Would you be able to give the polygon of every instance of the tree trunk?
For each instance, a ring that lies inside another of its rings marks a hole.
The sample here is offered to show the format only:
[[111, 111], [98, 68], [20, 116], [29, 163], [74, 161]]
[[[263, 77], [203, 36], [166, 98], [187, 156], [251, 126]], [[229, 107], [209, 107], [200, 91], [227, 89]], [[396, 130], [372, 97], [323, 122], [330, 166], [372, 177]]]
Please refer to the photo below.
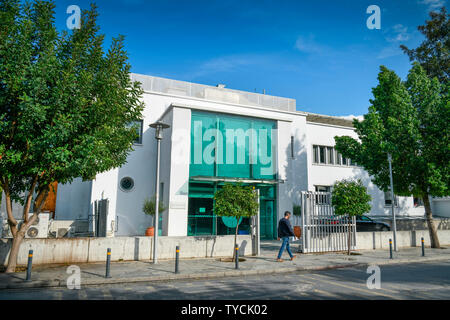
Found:
[[10, 228], [12, 234], [14, 238], [17, 232], [17, 224], [18, 224], [16, 220], [13, 216], [12, 209], [12, 203], [9, 191], [9, 188], [4, 188], [5, 194], [6, 208], [8, 219], [8, 224]]
[[423, 199], [428, 228], [430, 237], [431, 247], [432, 248], [440, 248], [440, 245], [438, 237], [436, 228], [433, 222], [432, 212], [428, 194], [423, 195]]
[[20, 247], [25, 235], [24, 227], [22, 224], [21, 231], [17, 232], [12, 241], [12, 244], [8, 261], [8, 264], [5, 272], [8, 273], [14, 273], [16, 268], [18, 255]]
[[350, 255], [351, 247], [351, 217], [349, 214], [348, 219], [349, 219], [348, 222], [348, 255]]
[[[44, 203], [48, 195], [48, 190], [41, 190], [36, 198], [35, 203], [36, 212], [34, 212], [33, 216], [27, 222], [23, 222], [19, 230], [13, 235], [13, 239], [9, 257], [8, 260], [8, 264], [5, 273], [11, 273], [15, 272], [15, 267], [16, 269], [18, 255], [21, 244], [25, 236], [25, 234], [29, 227], [36, 221]], [[28, 212], [25, 214], [28, 215]], [[11, 221], [10, 224], [11, 227]]]

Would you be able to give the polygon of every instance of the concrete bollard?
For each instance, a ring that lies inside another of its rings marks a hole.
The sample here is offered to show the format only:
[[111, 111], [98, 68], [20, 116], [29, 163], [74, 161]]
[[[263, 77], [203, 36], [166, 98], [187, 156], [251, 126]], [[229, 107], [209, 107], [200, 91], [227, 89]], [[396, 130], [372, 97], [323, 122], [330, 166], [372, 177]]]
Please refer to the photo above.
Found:
[[26, 281], [31, 281], [31, 277], [32, 263], [33, 254], [33, 250], [29, 250], [28, 258], [27, 271], [26, 277]]
[[236, 245], [235, 250], [235, 269], [239, 269], [239, 247], [240, 246]]
[[390, 259], [393, 259], [392, 244], [392, 239], [389, 239], [390, 254]]
[[179, 272], [179, 255], [180, 251], [179, 246], [176, 246], [176, 252], [175, 267], [175, 273], [178, 274]]
[[105, 278], [111, 278], [110, 271], [111, 254], [111, 250], [109, 247], [107, 250], [107, 254], [106, 269], [106, 273]]
[[422, 252], [422, 256], [425, 256], [424, 239], [422, 236], [421, 240]]

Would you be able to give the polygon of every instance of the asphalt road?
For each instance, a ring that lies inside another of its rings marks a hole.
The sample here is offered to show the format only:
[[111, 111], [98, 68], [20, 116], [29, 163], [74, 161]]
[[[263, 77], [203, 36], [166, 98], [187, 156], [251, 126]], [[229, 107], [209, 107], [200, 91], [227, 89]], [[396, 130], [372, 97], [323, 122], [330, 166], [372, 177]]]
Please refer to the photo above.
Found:
[[218, 279], [123, 284], [83, 287], [81, 281], [81, 289], [53, 288], [18, 289], [0, 290], [0, 300], [19, 300], [23, 299], [44, 300], [87, 300], [136, 299], [167, 300], [186, 299], [197, 300], [234, 299], [238, 300], [267, 299], [296, 300], [315, 299], [387, 299], [391, 300], [406, 299], [450, 299], [450, 262], [435, 262], [380, 266], [380, 289], [368, 289], [366, 282], [370, 275], [365, 268], [351, 268], [312, 272], [299, 272], [287, 274], [240, 277], [233, 277]]

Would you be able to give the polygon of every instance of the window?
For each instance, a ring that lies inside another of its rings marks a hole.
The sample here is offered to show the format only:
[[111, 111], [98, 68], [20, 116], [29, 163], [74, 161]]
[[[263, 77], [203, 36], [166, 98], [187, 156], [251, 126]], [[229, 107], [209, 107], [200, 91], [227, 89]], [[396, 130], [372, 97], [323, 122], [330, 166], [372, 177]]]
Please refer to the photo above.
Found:
[[[391, 196], [391, 192], [389, 191], [385, 192], [384, 191], [385, 205], [387, 206], [391, 206], [392, 202]], [[394, 196], [394, 205], [397, 206], [398, 206], [398, 198], [395, 194]]]
[[136, 131], [136, 137], [134, 141], [133, 140], [134, 144], [142, 144], [143, 142], [143, 138], [142, 140], [143, 134], [143, 120], [137, 120], [139, 121], [135, 121], [131, 122], [130, 127], [135, 127]]
[[327, 147], [327, 163], [330, 164], [334, 164], [334, 157], [335, 159], [334, 152], [334, 148], [332, 147]]
[[[313, 145], [313, 164], [323, 164], [345, 166], [357, 166], [356, 162], [348, 158], [343, 157], [334, 147], [327, 146]], [[291, 153], [293, 152], [291, 149]]]
[[294, 136], [291, 136], [291, 145], [290, 143], [291, 151], [291, 158], [294, 158]]
[[324, 186], [316, 185], [315, 187], [315, 191], [318, 192], [330, 192], [331, 190], [331, 186]]
[[338, 152], [336, 152], [336, 163], [337, 165], [341, 165], [342, 163], [342, 157], [340, 153]]
[[326, 163], [326, 147], [322, 146], [319, 146], [319, 163], [324, 164]]
[[414, 207], [417, 207], [424, 206], [423, 199], [419, 197], [414, 197], [413, 199], [414, 203]]
[[[330, 195], [326, 194], [320, 194], [316, 195], [315, 203], [317, 204], [330, 204]], [[315, 187], [315, 191], [317, 192], [321, 192], [328, 193], [331, 191], [331, 187], [329, 186], [322, 186], [316, 185]]]
[[122, 190], [123, 191], [127, 192], [131, 191], [134, 187], [134, 180], [132, 178], [128, 177], [125, 177], [120, 180], [120, 187]]
[[319, 163], [318, 158], [318, 146], [314, 145], [313, 148], [313, 163]]
[[347, 166], [348, 164], [348, 158], [342, 157], [342, 165], [343, 165]]
[[160, 182], [159, 197], [160, 201], [164, 201], [164, 182]]
[[[230, 115], [193, 111], [191, 118], [191, 148], [190, 176], [208, 176], [261, 179], [275, 179], [276, 145], [272, 130], [277, 126], [275, 121]], [[202, 140], [206, 133], [211, 143]]]

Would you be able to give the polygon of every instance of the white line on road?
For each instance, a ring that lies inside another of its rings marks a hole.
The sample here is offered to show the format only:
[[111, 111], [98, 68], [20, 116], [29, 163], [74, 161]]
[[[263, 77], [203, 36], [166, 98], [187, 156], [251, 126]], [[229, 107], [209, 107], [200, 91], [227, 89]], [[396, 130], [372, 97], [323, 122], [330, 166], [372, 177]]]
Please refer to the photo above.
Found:
[[78, 292], [78, 299], [81, 300], [87, 300], [88, 298], [88, 296], [86, 290], [82, 289], [79, 289]]
[[[355, 290], [366, 293], [366, 294], [375, 295], [391, 298], [390, 299], [398, 300], [398, 298], [394, 296], [376, 291], [374, 289], [373, 291], [360, 288], [356, 286], [350, 286], [334, 281], [333, 281], [328, 278], [314, 274], [314, 276], [310, 275], [308, 276], [311, 278], [317, 281], [326, 281], [326, 282], [335, 286], [338, 286], [346, 288], [353, 290]], [[319, 276], [319, 279], [314, 277], [315, 276]], [[381, 290], [383, 289], [378, 289]]]
[[103, 294], [103, 298], [107, 300], [112, 300], [113, 298], [113, 296], [111, 294], [110, 290], [109, 290], [105, 288], [104, 287], [101, 291]]

